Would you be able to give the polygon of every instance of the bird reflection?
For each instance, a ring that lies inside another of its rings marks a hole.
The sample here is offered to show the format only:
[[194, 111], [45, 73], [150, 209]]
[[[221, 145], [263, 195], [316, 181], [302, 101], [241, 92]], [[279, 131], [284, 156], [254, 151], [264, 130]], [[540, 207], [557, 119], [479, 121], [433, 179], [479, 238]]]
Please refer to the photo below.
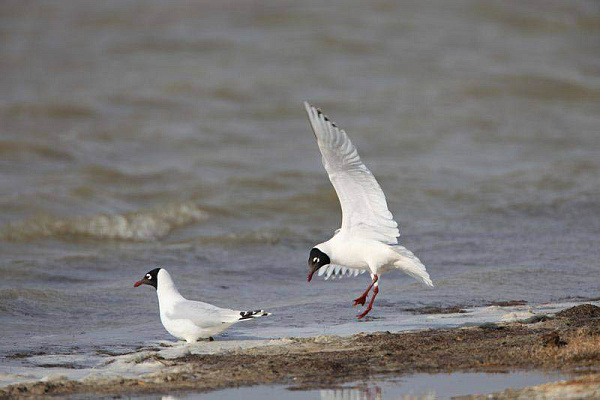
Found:
[[360, 387], [329, 389], [320, 390], [321, 400], [382, 400], [382, 392], [380, 387], [376, 386], [372, 387]]
[[[332, 389], [324, 389], [320, 391], [321, 400], [383, 400], [383, 396], [381, 388], [378, 386], [369, 387], [363, 386], [358, 387], [348, 387]], [[409, 400], [435, 400], [437, 397], [435, 391], [422, 395], [403, 395], [400, 397], [394, 397], [394, 399]]]
[[[360, 386], [346, 387], [341, 387], [319, 390], [320, 400], [383, 400], [384, 396], [381, 387], [377, 386], [368, 386], [364, 384]], [[435, 390], [420, 394], [400, 394], [392, 390], [391, 393], [387, 391], [386, 400], [437, 400], [438, 396]], [[280, 386], [276, 396], [257, 397], [250, 394], [249, 398], [254, 399], [262, 398], [275, 399], [286, 398], [286, 392], [290, 393]], [[186, 400], [192, 400], [204, 398], [205, 394], [192, 394], [184, 396]], [[315, 398], [316, 391], [312, 390], [308, 390], [305, 397], [301, 398], [311, 399]], [[177, 396], [167, 395], [161, 397], [161, 400], [179, 400]]]

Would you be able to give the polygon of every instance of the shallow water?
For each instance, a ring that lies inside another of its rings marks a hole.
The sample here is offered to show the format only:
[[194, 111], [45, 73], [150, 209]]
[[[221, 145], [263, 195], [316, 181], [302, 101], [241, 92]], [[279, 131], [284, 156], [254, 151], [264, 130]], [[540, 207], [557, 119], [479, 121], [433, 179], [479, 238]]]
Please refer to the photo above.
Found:
[[388, 380], [384, 379], [353, 383], [332, 388], [313, 390], [292, 390], [283, 386], [259, 386], [244, 388], [228, 389], [211, 393], [193, 394], [180, 394], [138, 397], [142, 399], [155, 399], [168, 400], [183, 399], [190, 400], [194, 399], [213, 400], [237, 399], [244, 400], [275, 399], [298, 400], [379, 400], [401, 399], [410, 400], [448, 399], [458, 396], [477, 394], [485, 394], [502, 391], [508, 388], [520, 389], [529, 386], [533, 386], [564, 379], [564, 375], [527, 372], [494, 374], [482, 373], [422, 374], [409, 375], [400, 379]]
[[[157, 265], [167, 267], [187, 297], [237, 309], [266, 308], [273, 316], [233, 327], [225, 337], [261, 337], [345, 331], [413, 328], [414, 315], [405, 310], [427, 306], [484, 306], [494, 301], [524, 300], [530, 304], [569, 302], [598, 296], [600, 221], [600, 6], [595, 1], [560, 2], [410, 1], [382, 3], [346, 2], [189, 2], [131, 1], [36, 3], [10, 1], [0, 4], [0, 275], [1, 368], [28, 366], [26, 359], [5, 357], [17, 354], [83, 355], [92, 359], [98, 350], [128, 351], [150, 341], [170, 338], [159, 323], [155, 293], [148, 287], [133, 290], [132, 283]], [[402, 232], [401, 242], [421, 257], [437, 287], [430, 291], [402, 274], [385, 275], [371, 320], [356, 322], [350, 303], [368, 285], [367, 277], [306, 284], [308, 250], [330, 236], [339, 224], [339, 205], [321, 164], [302, 106], [303, 99], [320, 106], [349, 134], [382, 186]], [[423, 317], [420, 328], [437, 325]]]
[[[251, 329], [252, 337], [246, 331], [233, 329], [217, 337], [216, 341], [201, 341], [191, 344], [182, 341], [162, 340], [150, 340], [134, 348], [126, 333], [113, 331], [112, 337], [107, 338], [107, 331], [82, 332], [75, 336], [69, 333], [47, 336], [31, 337], [28, 346], [20, 346], [29, 350], [8, 355], [0, 368], [0, 387], [9, 383], [51, 380], [84, 380], [91, 383], [105, 384], [106, 378], [138, 378], [151, 373], [169, 373], [168, 367], [157, 359], [175, 359], [191, 355], [216, 354], [259, 347], [287, 345], [294, 342], [289, 337], [318, 337], [322, 334], [348, 336], [358, 331], [366, 333], [386, 331], [401, 331], [478, 326], [491, 323], [522, 321], [530, 322], [543, 315], [552, 315], [560, 310], [574, 306], [574, 303], [555, 303], [533, 306], [523, 305], [506, 307], [494, 306], [463, 309], [461, 313], [421, 315], [407, 315], [398, 320], [391, 318], [374, 319], [358, 326], [353, 320], [326, 326], [309, 325], [305, 327], [273, 326], [258, 326]], [[598, 307], [600, 302], [591, 302]]]

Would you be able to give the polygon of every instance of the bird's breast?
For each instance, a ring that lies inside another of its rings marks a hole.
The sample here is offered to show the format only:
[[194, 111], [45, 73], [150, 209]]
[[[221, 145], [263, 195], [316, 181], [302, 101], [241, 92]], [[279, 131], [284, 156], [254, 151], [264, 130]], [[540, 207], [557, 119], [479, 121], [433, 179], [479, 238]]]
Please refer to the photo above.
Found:
[[351, 268], [364, 269], [369, 269], [369, 265], [374, 266], [379, 266], [387, 263], [389, 258], [389, 251], [388, 246], [382, 243], [374, 241], [356, 240], [339, 241], [333, 249], [333, 254], [332, 263], [346, 266]]

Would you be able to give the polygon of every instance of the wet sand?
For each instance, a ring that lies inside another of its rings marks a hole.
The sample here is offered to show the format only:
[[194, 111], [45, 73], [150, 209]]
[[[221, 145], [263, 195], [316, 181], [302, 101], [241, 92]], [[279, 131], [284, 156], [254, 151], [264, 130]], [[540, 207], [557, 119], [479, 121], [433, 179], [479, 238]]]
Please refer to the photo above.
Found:
[[22, 396], [91, 394], [112, 395], [151, 394], [179, 391], [201, 392], [240, 386], [264, 384], [285, 384], [297, 389], [310, 389], [333, 386], [370, 377], [391, 377], [412, 373], [487, 372], [505, 372], [519, 370], [551, 370], [588, 375], [575, 378], [568, 383], [558, 383], [494, 394], [499, 398], [511, 398], [533, 391], [553, 391], [584, 390], [583, 395], [600, 391], [600, 375], [595, 374], [600, 364], [600, 307], [584, 304], [560, 312], [553, 316], [540, 316], [519, 322], [487, 324], [477, 327], [429, 330], [405, 333], [382, 332], [344, 337], [330, 335], [299, 339], [293, 338], [268, 341], [249, 341], [245, 348], [229, 350], [226, 341], [213, 349], [213, 354], [195, 354], [187, 348], [139, 349], [139, 363], [157, 363], [161, 365], [160, 370], [135, 378], [107, 377], [89, 378], [75, 381], [57, 377], [40, 382], [16, 384], [0, 390], [0, 397]]

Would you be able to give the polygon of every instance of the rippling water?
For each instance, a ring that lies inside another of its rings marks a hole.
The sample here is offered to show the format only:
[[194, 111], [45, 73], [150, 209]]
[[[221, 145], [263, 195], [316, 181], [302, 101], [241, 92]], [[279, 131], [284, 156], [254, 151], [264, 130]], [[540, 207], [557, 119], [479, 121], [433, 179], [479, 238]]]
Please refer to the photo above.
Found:
[[306, 284], [306, 259], [311, 246], [328, 238], [339, 225], [339, 205], [325, 173], [301, 103], [305, 99], [321, 107], [350, 134], [364, 160], [381, 183], [402, 232], [401, 242], [419, 255], [437, 287], [429, 291], [401, 273], [384, 276], [372, 321], [351, 323], [356, 332], [379, 321], [401, 323], [407, 309], [425, 306], [480, 305], [514, 299], [537, 303], [597, 297], [600, 250], [600, 4], [595, 1], [491, 1], [313, 2], [5, 1], [0, 5], [0, 190], [0, 357], [26, 351], [89, 352], [99, 348], [135, 347], [145, 341], [170, 338], [159, 323], [156, 296], [149, 288], [133, 290], [132, 283], [157, 265], [168, 267], [186, 296], [227, 307], [268, 309], [274, 316], [230, 329], [229, 336], [308, 328], [326, 333], [330, 326], [355, 320], [350, 304], [369, 282], [364, 278]]

